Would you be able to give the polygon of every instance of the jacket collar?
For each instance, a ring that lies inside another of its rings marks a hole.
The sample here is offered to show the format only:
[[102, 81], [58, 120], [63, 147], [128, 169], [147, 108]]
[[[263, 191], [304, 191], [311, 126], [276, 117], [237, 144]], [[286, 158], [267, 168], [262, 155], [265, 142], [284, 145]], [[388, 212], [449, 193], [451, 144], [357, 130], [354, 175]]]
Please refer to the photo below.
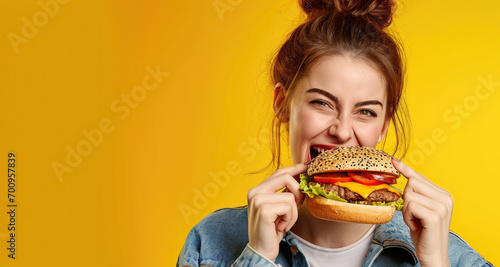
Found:
[[393, 248], [400, 249], [401, 252], [400, 255], [404, 255], [406, 259], [414, 265], [418, 262], [418, 260], [412, 239], [411, 240], [410, 232], [408, 227], [405, 223], [403, 219], [401, 211], [396, 211], [392, 220], [385, 224], [378, 225], [375, 230], [373, 238], [372, 243], [380, 245], [384, 249]]

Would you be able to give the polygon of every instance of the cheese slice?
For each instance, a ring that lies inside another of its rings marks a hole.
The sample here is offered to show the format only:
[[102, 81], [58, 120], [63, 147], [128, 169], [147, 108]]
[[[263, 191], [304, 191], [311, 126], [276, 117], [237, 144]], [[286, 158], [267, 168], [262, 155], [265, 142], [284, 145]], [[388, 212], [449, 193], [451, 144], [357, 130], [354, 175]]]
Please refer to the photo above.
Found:
[[333, 184], [335, 184], [335, 185], [347, 188], [352, 191], [359, 194], [360, 195], [364, 198], [366, 199], [373, 191], [383, 189], [387, 189], [388, 191], [396, 193], [399, 197], [402, 194], [396, 189], [392, 187], [387, 184], [375, 185], [365, 185], [355, 182], [338, 182]]

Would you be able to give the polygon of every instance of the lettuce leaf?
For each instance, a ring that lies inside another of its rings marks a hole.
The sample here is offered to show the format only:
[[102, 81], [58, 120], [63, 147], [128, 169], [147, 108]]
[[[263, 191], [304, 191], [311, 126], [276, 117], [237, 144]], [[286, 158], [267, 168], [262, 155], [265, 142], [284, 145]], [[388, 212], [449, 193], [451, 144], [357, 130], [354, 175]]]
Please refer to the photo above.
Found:
[[[300, 190], [311, 198], [312, 198], [316, 195], [322, 196], [334, 200], [344, 202], [348, 202], [348, 201], [338, 196], [335, 192], [331, 192], [327, 193], [325, 192], [324, 187], [318, 184], [314, 185], [309, 185], [309, 183], [312, 179], [311, 177], [304, 173], [300, 175]], [[401, 196], [397, 201], [393, 202], [350, 202], [355, 203], [368, 205], [383, 206], [395, 206], [397, 210], [402, 210], [404, 204]]]
[[312, 199], [315, 195], [319, 195], [327, 198], [330, 199], [343, 202], [347, 202], [346, 200], [340, 197], [334, 192], [326, 193], [323, 187], [318, 184], [314, 185], [310, 185], [308, 184], [310, 180], [313, 180], [308, 175], [304, 173], [305, 174], [300, 174], [300, 178], [301, 180], [300, 184], [300, 188], [302, 192], [307, 194]]

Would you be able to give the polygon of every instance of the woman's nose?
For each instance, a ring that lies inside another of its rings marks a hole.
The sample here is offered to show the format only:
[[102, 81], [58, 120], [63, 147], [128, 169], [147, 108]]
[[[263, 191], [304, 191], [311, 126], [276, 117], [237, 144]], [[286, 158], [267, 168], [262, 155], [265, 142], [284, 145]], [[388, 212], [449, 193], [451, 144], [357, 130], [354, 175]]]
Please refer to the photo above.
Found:
[[334, 136], [337, 140], [337, 142], [341, 143], [345, 143], [351, 139], [353, 135], [353, 131], [351, 123], [349, 119], [338, 119], [333, 122], [328, 131], [329, 135]]

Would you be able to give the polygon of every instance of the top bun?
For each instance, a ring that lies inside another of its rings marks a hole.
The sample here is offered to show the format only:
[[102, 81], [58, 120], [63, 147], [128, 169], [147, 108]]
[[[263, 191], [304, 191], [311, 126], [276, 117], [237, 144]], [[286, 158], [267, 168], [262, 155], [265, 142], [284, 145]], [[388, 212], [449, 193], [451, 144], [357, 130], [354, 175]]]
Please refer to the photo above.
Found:
[[308, 175], [315, 175], [313, 174], [341, 171], [369, 171], [380, 172], [399, 176], [400, 174], [392, 164], [390, 155], [383, 151], [368, 147], [362, 147], [354, 146], [352, 147], [337, 147], [323, 152], [312, 160], [309, 164], [307, 172]]
[[346, 15], [350, 15], [364, 19], [367, 23], [376, 25], [378, 29], [383, 29], [389, 26], [392, 21], [392, 17], [395, 7], [395, 2], [392, 0], [299, 0], [299, 3], [304, 12], [308, 15], [308, 19], [310, 20], [327, 15], [336, 15], [341, 14]]

